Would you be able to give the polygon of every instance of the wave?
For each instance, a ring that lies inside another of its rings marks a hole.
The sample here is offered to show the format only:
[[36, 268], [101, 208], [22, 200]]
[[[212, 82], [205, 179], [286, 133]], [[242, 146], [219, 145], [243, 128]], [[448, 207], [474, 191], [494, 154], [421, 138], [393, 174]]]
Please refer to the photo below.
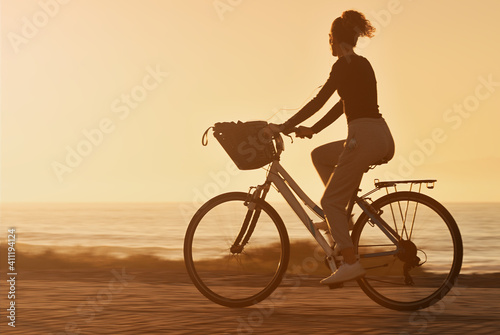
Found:
[[[96, 247], [78, 246], [46, 246], [22, 244], [16, 244], [15, 265], [20, 271], [55, 270], [94, 270], [127, 267], [125, 268], [147, 271], [162, 271], [185, 272], [184, 259], [170, 259], [154, 254], [155, 249], [139, 248], [130, 248], [107, 246]], [[291, 242], [290, 259], [287, 272], [294, 273], [306, 273], [313, 276], [323, 276], [330, 273], [324, 261], [324, 252], [314, 243], [307, 240], [299, 240]], [[275, 246], [262, 247], [251, 255], [263, 266], [271, 254], [278, 252]], [[473, 277], [477, 275], [490, 275], [497, 276], [497, 272], [485, 271], [477, 268], [472, 271], [465, 271], [469, 275]], [[8, 245], [0, 243], [0, 254], [7, 255]], [[209, 268], [212, 260], [205, 260]], [[8, 262], [2, 262], [1, 267], [5, 266]]]
[[[24, 244], [17, 243], [15, 258], [17, 267], [27, 270], [49, 270], [64, 269], [68, 270], [83, 269], [106, 269], [120, 267], [155, 270], [161, 269], [173, 271], [185, 271], [184, 259], [169, 259], [156, 254], [154, 248], [132, 248], [108, 246], [93, 247], [83, 246], [47, 246]], [[314, 267], [314, 271], [308, 271], [312, 274], [325, 274], [328, 269], [324, 266], [321, 251], [318, 252], [316, 245], [308, 241], [296, 241], [291, 243], [291, 250], [289, 266], [290, 270], [299, 271], [304, 268]], [[274, 246], [259, 248], [257, 257], [263, 260], [277, 250]], [[8, 246], [0, 243], [0, 252], [6, 255]]]
[[[153, 254], [147, 253], [137, 253], [137, 249], [131, 248], [100, 247], [96, 248], [92, 247], [77, 246], [67, 247], [56, 247], [25, 245], [17, 245], [16, 246], [15, 262], [17, 267], [24, 270], [50, 270], [63, 269], [67, 270], [84, 269], [104, 269], [124, 267], [138, 269], [158, 269], [179, 270], [184, 269], [184, 264], [182, 260], [175, 260], [163, 259]], [[3, 255], [7, 253], [8, 245], [0, 245], [0, 251]]]

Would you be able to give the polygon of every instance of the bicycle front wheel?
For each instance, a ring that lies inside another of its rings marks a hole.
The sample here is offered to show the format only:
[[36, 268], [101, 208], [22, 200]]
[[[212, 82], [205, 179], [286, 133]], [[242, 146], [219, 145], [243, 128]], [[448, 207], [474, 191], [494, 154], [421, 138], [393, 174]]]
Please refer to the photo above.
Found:
[[184, 243], [184, 257], [187, 270], [193, 282], [201, 293], [214, 302], [227, 307], [243, 307], [252, 305], [261, 301], [270, 295], [280, 283], [288, 264], [290, 248], [288, 235], [282, 220], [277, 213], [267, 202], [260, 200], [253, 203], [247, 203], [248, 193], [235, 192], [220, 195], [210, 200], [199, 209], [192, 219], [187, 230]]
[[358, 280], [359, 285], [370, 298], [381, 305], [394, 310], [415, 310], [428, 307], [443, 298], [454, 285], [461, 268], [463, 253], [462, 239], [457, 225], [450, 213], [438, 202], [423, 194], [412, 192], [396, 192], [382, 197], [372, 204], [373, 209], [378, 212], [380, 216], [401, 237], [398, 248], [364, 212], [357, 221], [352, 234], [353, 241], [367, 274], [364, 278]]

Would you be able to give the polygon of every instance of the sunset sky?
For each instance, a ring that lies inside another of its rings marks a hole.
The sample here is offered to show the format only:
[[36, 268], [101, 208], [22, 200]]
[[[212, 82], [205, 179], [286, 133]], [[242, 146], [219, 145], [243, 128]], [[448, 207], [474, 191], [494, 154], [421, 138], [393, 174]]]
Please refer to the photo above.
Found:
[[[496, 0], [436, 0], [353, 1], [175, 0], [8, 0], [1, 3], [1, 200], [7, 202], [70, 201], [182, 201], [197, 204], [219, 193], [236, 190], [243, 191], [264, 181], [266, 171], [238, 171], [212, 135], [206, 148], [201, 145], [202, 133], [215, 122], [259, 120], [282, 123], [311, 98], [326, 79], [335, 60], [330, 53], [328, 35], [332, 21], [348, 8], [363, 12], [377, 29], [374, 39], [360, 39], [356, 52], [370, 60], [377, 78], [380, 110], [390, 127], [396, 142], [396, 154], [392, 162], [366, 174], [362, 189], [369, 191], [375, 178], [392, 179], [437, 178], [436, 189], [427, 193], [441, 201], [500, 201], [500, 62], [500, 2]], [[314, 201], [319, 201], [323, 188], [310, 160], [310, 151], [316, 146], [346, 137], [346, 123], [343, 117], [311, 140], [285, 140], [286, 146], [281, 162]], [[311, 125], [338, 100], [336, 93], [323, 109], [304, 124]]]

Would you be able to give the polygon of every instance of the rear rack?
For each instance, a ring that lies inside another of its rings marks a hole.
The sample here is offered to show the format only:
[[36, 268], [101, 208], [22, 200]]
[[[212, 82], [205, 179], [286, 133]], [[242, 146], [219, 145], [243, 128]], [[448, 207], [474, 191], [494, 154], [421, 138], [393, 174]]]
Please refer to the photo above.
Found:
[[[372, 190], [361, 196], [360, 198], [365, 199], [369, 199], [368, 196], [374, 193], [383, 188], [385, 188], [388, 195], [390, 192], [390, 187], [394, 187], [394, 191], [398, 193], [397, 184], [410, 184], [409, 191], [413, 191], [413, 186], [418, 184], [418, 192], [420, 193], [422, 188], [422, 184], [425, 184], [428, 189], [434, 189], [434, 184], [437, 180], [433, 179], [411, 180], [387, 181], [381, 181], [378, 179], [374, 179], [375, 189]], [[361, 189], [357, 190], [361, 192]]]
[[390, 181], [379, 181], [379, 179], [375, 179], [374, 181], [375, 187], [379, 188], [396, 187], [397, 184], [411, 184], [409, 189], [411, 189], [413, 185], [420, 184], [426, 184], [427, 189], [433, 189], [434, 187], [434, 183], [438, 180], [432, 179], [412, 180]]

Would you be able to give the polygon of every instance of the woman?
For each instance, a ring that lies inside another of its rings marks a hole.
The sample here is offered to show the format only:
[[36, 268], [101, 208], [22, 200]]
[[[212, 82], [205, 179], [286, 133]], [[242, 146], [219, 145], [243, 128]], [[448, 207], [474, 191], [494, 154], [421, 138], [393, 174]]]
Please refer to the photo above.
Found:
[[322, 284], [335, 284], [360, 277], [365, 274], [365, 270], [357, 259], [349, 232], [346, 208], [351, 197], [358, 189], [362, 176], [371, 165], [390, 160], [394, 154], [394, 143], [389, 128], [379, 112], [377, 101], [376, 79], [372, 67], [367, 59], [356, 54], [353, 50], [360, 36], [372, 37], [375, 29], [361, 12], [349, 10], [333, 21], [330, 34], [330, 45], [333, 56], [338, 57], [332, 68], [329, 78], [315, 97], [284, 124], [271, 127], [286, 134], [291, 132], [293, 128], [310, 117], [322, 107], [336, 90], [341, 99], [326, 115], [310, 128], [300, 126], [296, 132], [296, 136], [310, 138], [328, 126], [344, 113], [348, 123], [348, 135], [346, 140], [326, 144], [315, 149], [312, 153], [313, 162], [326, 188], [321, 202], [331, 234], [341, 251], [345, 262], [330, 276], [322, 280]]

